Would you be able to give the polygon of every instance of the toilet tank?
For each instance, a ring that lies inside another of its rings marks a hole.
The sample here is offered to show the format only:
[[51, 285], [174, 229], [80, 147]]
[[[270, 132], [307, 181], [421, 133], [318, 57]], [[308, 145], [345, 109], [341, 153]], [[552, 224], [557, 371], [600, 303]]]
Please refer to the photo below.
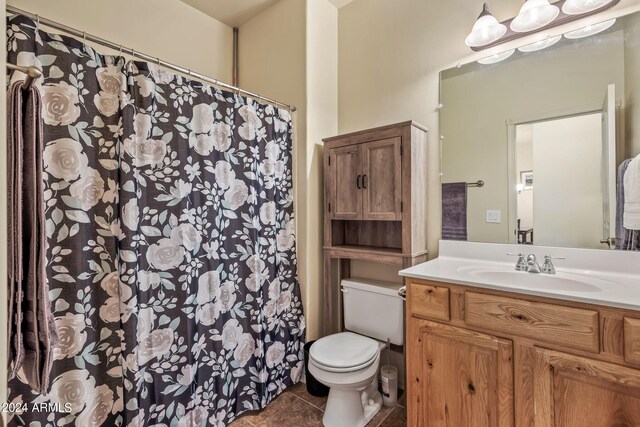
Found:
[[349, 278], [341, 280], [341, 289], [343, 293], [343, 316], [346, 329], [381, 341], [386, 341], [388, 337], [392, 344], [403, 345], [404, 341], [403, 321], [404, 317], [404, 301], [397, 293], [402, 284], [355, 278]]

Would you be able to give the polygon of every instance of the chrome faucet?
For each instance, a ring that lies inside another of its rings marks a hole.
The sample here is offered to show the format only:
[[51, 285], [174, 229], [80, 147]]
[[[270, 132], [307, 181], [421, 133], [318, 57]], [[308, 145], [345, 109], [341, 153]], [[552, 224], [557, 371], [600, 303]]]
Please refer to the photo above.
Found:
[[562, 260], [566, 258], [562, 257], [552, 257], [546, 254], [545, 258], [544, 263], [542, 267], [541, 272], [547, 274], [556, 274], [556, 271], [554, 266], [552, 262], [552, 259], [560, 259]]
[[535, 254], [529, 254], [527, 258], [527, 272], [532, 273], [539, 273], [541, 272], [541, 268], [537, 260], [537, 258]]
[[517, 256], [518, 258], [516, 263], [515, 270], [520, 271], [527, 271], [528, 269], [527, 261], [525, 260], [524, 255], [523, 253], [507, 253], [507, 255], [512, 256]]
[[507, 255], [518, 257], [515, 268], [518, 271], [525, 271], [531, 273], [556, 274], [555, 268], [552, 262], [553, 259], [566, 259], [563, 257], [552, 257], [547, 254], [544, 258], [544, 262], [542, 268], [540, 265], [535, 254], [530, 254], [525, 258], [524, 253], [507, 253]]

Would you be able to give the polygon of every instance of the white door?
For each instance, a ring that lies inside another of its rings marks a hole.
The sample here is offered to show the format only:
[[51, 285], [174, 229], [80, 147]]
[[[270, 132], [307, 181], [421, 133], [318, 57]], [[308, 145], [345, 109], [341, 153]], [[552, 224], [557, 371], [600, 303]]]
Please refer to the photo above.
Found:
[[616, 141], [616, 96], [615, 83], [608, 86], [603, 105], [602, 114], [602, 158], [601, 179], [603, 195], [603, 239], [601, 243], [608, 245], [612, 249], [615, 237], [616, 197], [616, 185], [617, 163], [616, 154], [617, 150]]

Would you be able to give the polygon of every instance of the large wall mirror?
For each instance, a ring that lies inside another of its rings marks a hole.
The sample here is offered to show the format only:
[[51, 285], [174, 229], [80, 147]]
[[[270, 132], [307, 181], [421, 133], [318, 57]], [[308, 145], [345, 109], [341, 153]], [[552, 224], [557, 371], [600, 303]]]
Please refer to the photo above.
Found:
[[509, 58], [496, 62], [498, 57], [443, 71], [441, 75], [441, 110], [443, 206], [443, 239], [604, 249], [612, 247], [616, 221], [616, 175], [618, 166], [623, 160], [640, 154], [640, 11], [604, 24], [601, 32], [583, 38], [585, 32], [568, 34], [543, 41], [552, 45], [536, 52], [532, 46], [504, 54]]

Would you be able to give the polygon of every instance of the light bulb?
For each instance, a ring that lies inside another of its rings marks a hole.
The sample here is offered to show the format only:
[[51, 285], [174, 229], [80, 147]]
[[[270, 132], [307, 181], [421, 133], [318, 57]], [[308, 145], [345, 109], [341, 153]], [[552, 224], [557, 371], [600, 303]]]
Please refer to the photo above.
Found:
[[487, 3], [485, 3], [482, 11], [474, 25], [471, 32], [465, 39], [465, 44], [470, 47], [480, 47], [488, 45], [500, 39], [505, 34], [507, 30], [506, 26], [498, 22], [496, 18], [492, 16], [489, 11]]
[[556, 19], [560, 11], [558, 7], [550, 4], [548, 0], [527, 0], [516, 17], [512, 20], [510, 27], [514, 32], [530, 32], [545, 27]]
[[577, 15], [587, 13], [601, 8], [612, 2], [614, 0], [568, 0], [562, 5], [562, 10], [565, 14], [570, 15]]
[[516, 49], [512, 49], [512, 50], [507, 51], [496, 54], [493, 55], [482, 59], [477, 61], [479, 63], [484, 65], [488, 65], [497, 63], [502, 61], [508, 58], [514, 54], [515, 50]]
[[554, 37], [549, 37], [527, 45], [518, 48], [519, 51], [526, 53], [533, 52], [545, 49], [556, 44], [563, 37], [559, 35]]
[[563, 35], [568, 39], [578, 39], [588, 37], [602, 32], [608, 29], [614, 25], [616, 21], [616, 18], [610, 20], [587, 26], [583, 28], [566, 33]]

